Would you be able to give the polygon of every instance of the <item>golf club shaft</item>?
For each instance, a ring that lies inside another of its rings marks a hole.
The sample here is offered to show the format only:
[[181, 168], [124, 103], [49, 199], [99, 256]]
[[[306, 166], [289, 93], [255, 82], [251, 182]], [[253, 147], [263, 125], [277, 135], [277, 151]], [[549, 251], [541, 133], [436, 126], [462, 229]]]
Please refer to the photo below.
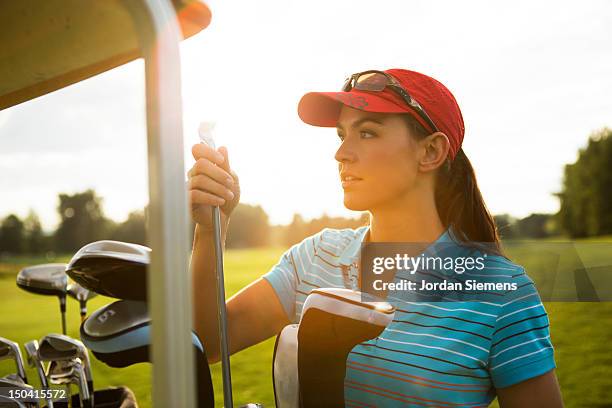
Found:
[[225, 297], [223, 259], [221, 236], [221, 223], [220, 210], [218, 206], [213, 206], [212, 211], [216, 265], [217, 298], [218, 308], [219, 327], [221, 356], [223, 383], [224, 404], [225, 408], [232, 408], [233, 404], [230, 363], [228, 346], [227, 329], [227, 315]]
[[85, 320], [87, 312], [86, 301], [80, 300], [79, 299], [80, 311], [81, 323]]
[[63, 296], [59, 298], [60, 306], [61, 317], [62, 329], [62, 334], [66, 335], [67, 334], [66, 327], [66, 298], [67, 297]]

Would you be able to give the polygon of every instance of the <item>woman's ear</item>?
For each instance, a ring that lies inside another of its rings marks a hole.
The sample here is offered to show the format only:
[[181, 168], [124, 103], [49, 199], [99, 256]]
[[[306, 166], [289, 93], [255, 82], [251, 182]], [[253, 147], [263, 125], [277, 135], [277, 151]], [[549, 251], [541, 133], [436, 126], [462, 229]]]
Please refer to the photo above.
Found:
[[423, 153], [419, 162], [419, 170], [423, 172], [429, 172], [434, 170], [441, 166], [446, 161], [450, 148], [450, 144], [447, 136], [441, 132], [436, 132], [423, 139], [419, 142], [421, 144]]

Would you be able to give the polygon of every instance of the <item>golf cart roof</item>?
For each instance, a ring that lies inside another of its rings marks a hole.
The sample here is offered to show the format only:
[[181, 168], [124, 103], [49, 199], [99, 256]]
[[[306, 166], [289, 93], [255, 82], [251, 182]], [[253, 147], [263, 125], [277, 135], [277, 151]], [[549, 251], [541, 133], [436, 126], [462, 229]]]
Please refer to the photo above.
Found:
[[[0, 2], [0, 91], [0, 110], [4, 109], [65, 87], [121, 65], [143, 56], [138, 34], [134, 25], [135, 16], [144, 11], [136, 3], [119, 0], [92, 1], [74, 0], [21, 0]], [[183, 36], [187, 38], [207, 27], [211, 18], [210, 10], [203, 2], [195, 0], [172, 0]]]

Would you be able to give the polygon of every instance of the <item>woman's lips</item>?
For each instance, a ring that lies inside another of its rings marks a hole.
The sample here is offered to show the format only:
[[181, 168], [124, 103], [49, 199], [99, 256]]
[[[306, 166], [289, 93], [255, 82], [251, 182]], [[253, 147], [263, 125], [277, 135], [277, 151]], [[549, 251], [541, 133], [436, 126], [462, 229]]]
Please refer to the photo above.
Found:
[[362, 179], [355, 176], [349, 175], [341, 175], [341, 179], [342, 187], [345, 189], [349, 187], [353, 186], [359, 182], [363, 180]]

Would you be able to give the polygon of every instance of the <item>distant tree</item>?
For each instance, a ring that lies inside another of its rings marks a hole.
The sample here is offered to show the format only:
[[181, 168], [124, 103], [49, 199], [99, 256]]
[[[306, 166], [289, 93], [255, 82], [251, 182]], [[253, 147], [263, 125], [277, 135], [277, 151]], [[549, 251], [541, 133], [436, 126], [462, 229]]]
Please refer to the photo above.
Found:
[[93, 241], [99, 240], [107, 237], [111, 224], [105, 217], [102, 208], [102, 199], [96, 195], [95, 191], [90, 189], [84, 192], [71, 195], [65, 194], [60, 194], [58, 210], [60, 218], [60, 223], [55, 233], [54, 238], [56, 248], [58, 252], [74, 252], [84, 245]]
[[145, 213], [142, 209], [129, 213], [127, 220], [114, 226], [113, 231], [110, 235], [110, 239], [115, 240], [146, 245], [147, 240], [146, 237], [146, 228]]
[[289, 246], [299, 242], [307, 236], [307, 226], [303, 218], [300, 214], [295, 213], [293, 217], [292, 222], [287, 226], [285, 231], [283, 235], [284, 237], [283, 241], [284, 245]]
[[30, 254], [39, 254], [48, 250], [48, 241], [45, 236], [38, 216], [33, 210], [30, 210], [24, 221], [24, 227], [25, 251]]
[[505, 239], [514, 239], [518, 237], [517, 231], [515, 227], [516, 219], [508, 214], [500, 214], [494, 216], [494, 221], [497, 227], [500, 238]]
[[558, 219], [562, 228], [572, 237], [583, 237], [600, 235], [612, 233], [612, 130], [606, 128], [591, 135], [586, 147], [579, 150], [577, 162], [565, 166], [562, 190], [558, 195], [561, 203]]
[[289, 246], [301, 241], [307, 237], [315, 234], [326, 228], [340, 229], [349, 228], [354, 229], [368, 224], [369, 220], [369, 214], [365, 212], [358, 218], [332, 217], [325, 214], [318, 218], [305, 222], [301, 215], [295, 214], [291, 223], [285, 227], [284, 238], [283, 245]]
[[15, 215], [10, 213], [2, 222], [0, 226], [0, 252], [14, 254], [19, 254], [23, 253], [25, 248], [24, 229], [24, 223]]
[[548, 236], [550, 232], [550, 221], [553, 216], [552, 214], [540, 214], [534, 213], [516, 222], [516, 228], [518, 235], [522, 238], [543, 238]]
[[232, 213], [226, 240], [226, 247], [231, 248], [257, 247], [269, 245], [270, 241], [270, 228], [268, 220], [268, 216], [261, 206], [256, 206], [244, 204], [239, 204]]

